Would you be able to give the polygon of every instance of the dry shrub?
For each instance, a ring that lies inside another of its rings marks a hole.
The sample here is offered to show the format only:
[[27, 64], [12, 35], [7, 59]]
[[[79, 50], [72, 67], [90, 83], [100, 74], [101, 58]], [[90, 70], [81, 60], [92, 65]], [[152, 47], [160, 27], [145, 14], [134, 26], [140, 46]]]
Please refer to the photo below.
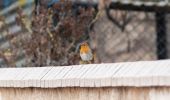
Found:
[[89, 32], [87, 30], [94, 17], [94, 10], [92, 7], [86, 8], [79, 7], [75, 9], [72, 8], [72, 2], [68, 1], [61, 0], [61, 1], [55, 4], [51, 8], [47, 8], [42, 6], [40, 7], [39, 14], [35, 14], [36, 9], [32, 12], [31, 20], [28, 20], [28, 16], [24, 15], [22, 11], [23, 10], [18, 10], [18, 14], [16, 18], [18, 25], [20, 25], [25, 32], [24, 36], [18, 41], [12, 44], [18, 47], [18, 43], [20, 43], [19, 48], [23, 50], [24, 55], [26, 58], [26, 62], [24, 66], [43, 66], [56, 65], [54, 66], [63, 65], [68, 65], [79, 64], [80, 59], [78, 49], [78, 44], [88, 39]]

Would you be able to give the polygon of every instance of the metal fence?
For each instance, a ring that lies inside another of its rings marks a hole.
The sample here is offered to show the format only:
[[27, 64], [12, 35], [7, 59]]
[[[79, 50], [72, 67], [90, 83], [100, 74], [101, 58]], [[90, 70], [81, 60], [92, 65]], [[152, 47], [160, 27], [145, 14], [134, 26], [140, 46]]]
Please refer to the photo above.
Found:
[[[98, 12], [99, 15], [93, 24], [93, 26], [90, 31], [89, 34], [90, 39], [89, 42], [95, 56], [95, 61], [92, 63], [104, 63], [123, 62], [130, 61], [149, 60], [166, 59], [170, 58], [170, 39], [169, 28], [170, 24], [169, 17], [169, 11], [163, 7], [147, 6], [136, 6], [112, 3], [106, 10], [96, 10], [95, 14]], [[33, 31], [33, 33], [40, 33], [39, 35], [35, 34], [30, 36], [29, 31], [21, 28], [23, 27], [19, 27], [15, 19], [17, 11], [17, 7], [13, 8], [9, 7], [4, 9], [12, 9], [10, 10], [2, 10], [1, 15], [7, 14], [6, 15], [7, 26], [10, 30], [10, 34], [5, 34], [5, 29], [1, 29], [1, 37], [2, 39], [0, 49], [1, 47], [1, 67], [6, 66], [8, 67], [15, 66], [19, 67], [24, 66], [35, 66], [58, 65], [65, 65], [80, 64], [81, 58], [80, 60], [79, 52], [75, 52], [79, 43], [83, 41], [83, 39], [78, 41], [75, 43], [68, 43], [73, 41], [65, 37], [61, 39], [66, 39], [57, 42], [62, 42], [65, 44], [57, 44], [61, 47], [55, 47], [54, 42], [52, 45], [50, 44], [53, 40], [49, 38], [46, 30], [43, 34], [39, 31]], [[93, 3], [92, 4], [82, 2], [84, 3], [75, 3], [73, 8], [86, 7], [84, 8], [93, 7], [97, 9], [97, 4]], [[26, 14], [31, 12], [34, 7], [25, 5], [23, 8]], [[34, 52], [29, 52], [29, 58], [25, 52], [26, 52], [29, 47]], [[23, 40], [19, 41], [15, 45], [10, 43], [15, 40]], [[51, 42], [47, 44], [40, 45], [37, 43], [45, 43], [47, 40]], [[83, 31], [80, 28], [73, 32]], [[69, 48], [68, 52], [61, 52]], [[39, 29], [42, 27], [34, 27], [34, 29]], [[61, 38], [54, 38], [55, 41]], [[42, 16], [37, 16], [38, 19]], [[13, 7], [13, 5], [18, 3], [15, 2], [12, 6]], [[31, 15], [35, 16], [32, 12]], [[53, 33], [58, 32], [50, 31]], [[76, 38], [79, 35], [75, 35]], [[31, 44], [37, 44], [35, 46]], [[12, 56], [14, 57], [9, 57], [9, 55]], [[10, 13], [12, 10], [12, 14]], [[23, 34], [27, 34], [26, 36]], [[27, 4], [33, 4], [32, 3]]]
[[124, 3], [123, 1], [122, 3], [112, 2], [108, 8], [95, 24], [94, 30], [96, 42], [97, 54], [99, 56], [99, 60], [102, 62], [117, 62], [146, 60], [167, 59], [170, 57], [170, 49], [169, 42], [170, 44], [169, 22], [169, 17], [168, 19], [169, 13], [168, 7], [167, 5], [163, 6], [162, 7], [160, 2], [147, 2], [138, 1], [138, 3], [132, 2]]
[[[113, 13], [113, 17], [111, 18], [114, 18], [116, 22], [108, 20], [108, 18], [106, 15], [103, 17], [97, 22], [96, 21], [95, 29], [98, 40], [98, 45], [97, 49], [99, 49], [99, 53], [98, 53], [100, 57], [102, 62], [116, 62], [129, 61], [148, 60], [153, 60], [157, 59], [156, 34], [156, 25], [155, 20], [154, 13], [139, 12], [133, 11], [125, 11], [115, 10], [111, 10], [111, 13]], [[125, 19], [123, 18], [126, 17]], [[127, 23], [125, 22], [128, 21]]]

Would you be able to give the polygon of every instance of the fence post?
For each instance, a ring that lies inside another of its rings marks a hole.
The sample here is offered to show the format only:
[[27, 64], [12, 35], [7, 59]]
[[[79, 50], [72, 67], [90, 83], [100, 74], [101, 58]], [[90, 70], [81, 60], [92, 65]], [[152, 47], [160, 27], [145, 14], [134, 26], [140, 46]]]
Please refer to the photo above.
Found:
[[156, 12], [155, 16], [156, 22], [156, 30], [157, 34], [155, 35], [157, 35], [156, 39], [157, 53], [157, 59], [166, 59], [167, 57], [167, 41], [166, 37], [167, 33], [166, 35], [167, 30], [166, 23], [166, 13], [164, 12]]

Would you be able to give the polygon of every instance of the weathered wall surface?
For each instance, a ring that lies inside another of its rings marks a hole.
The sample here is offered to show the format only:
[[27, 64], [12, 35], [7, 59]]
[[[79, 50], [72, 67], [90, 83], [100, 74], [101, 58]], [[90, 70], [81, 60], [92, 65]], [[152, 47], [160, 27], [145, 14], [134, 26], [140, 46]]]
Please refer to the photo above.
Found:
[[162, 88], [161, 87], [159, 88], [135, 88], [126, 87], [122, 88], [60, 88], [52, 89], [54, 88], [49, 89], [33, 88], [0, 88], [0, 100], [169, 100], [170, 96], [170, 90], [169, 86], [167, 89], [166, 87]]

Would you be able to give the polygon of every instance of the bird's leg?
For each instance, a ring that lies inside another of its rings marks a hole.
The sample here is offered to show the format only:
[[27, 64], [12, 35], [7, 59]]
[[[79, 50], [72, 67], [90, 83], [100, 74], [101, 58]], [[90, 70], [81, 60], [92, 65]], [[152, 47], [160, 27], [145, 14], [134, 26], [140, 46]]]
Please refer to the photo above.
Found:
[[92, 64], [92, 61], [85, 61], [81, 60], [80, 59], [79, 64]]
[[88, 64], [92, 64], [92, 61], [88, 61], [87, 60]]
[[86, 64], [86, 61], [81, 60], [80, 59], [79, 64]]

